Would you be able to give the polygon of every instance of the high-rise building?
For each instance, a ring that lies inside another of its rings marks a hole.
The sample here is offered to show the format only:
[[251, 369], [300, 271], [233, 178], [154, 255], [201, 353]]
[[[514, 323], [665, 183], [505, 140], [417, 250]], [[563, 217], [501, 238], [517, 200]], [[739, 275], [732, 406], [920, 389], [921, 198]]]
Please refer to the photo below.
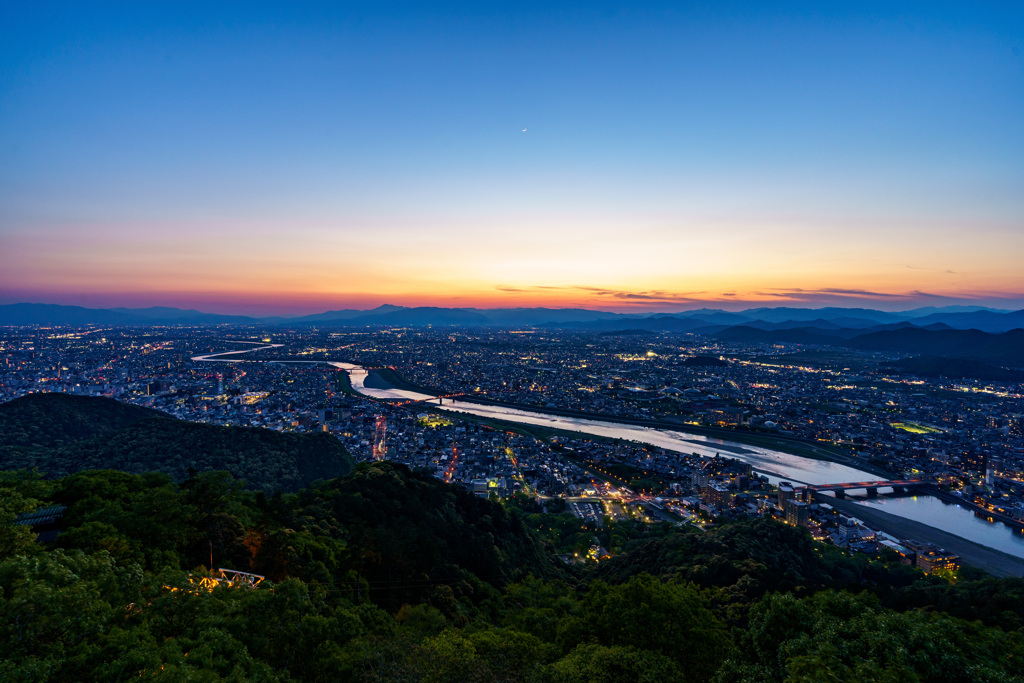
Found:
[[809, 520], [810, 504], [794, 499], [786, 499], [784, 506], [785, 519], [788, 524], [796, 526], [806, 526]]
[[795, 495], [795, 490], [790, 482], [780, 482], [778, 486], [778, 507], [785, 509], [785, 501], [794, 499]]
[[1001, 459], [994, 457], [987, 459], [985, 474], [985, 484], [988, 486], [993, 486], [996, 472], [1001, 468]]
[[728, 490], [726, 485], [719, 482], [711, 482], [701, 490], [701, 497], [705, 503], [717, 509], [721, 509], [727, 507], [731, 501], [732, 495]]
[[974, 450], [966, 453], [963, 458], [964, 469], [971, 473], [984, 476], [987, 468], [988, 461], [987, 454], [983, 451]]

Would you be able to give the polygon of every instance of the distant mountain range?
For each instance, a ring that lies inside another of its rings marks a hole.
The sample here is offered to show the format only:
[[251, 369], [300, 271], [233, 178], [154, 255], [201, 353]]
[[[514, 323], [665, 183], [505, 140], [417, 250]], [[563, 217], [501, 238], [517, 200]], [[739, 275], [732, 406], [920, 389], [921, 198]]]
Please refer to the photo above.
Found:
[[112, 309], [93, 309], [76, 306], [26, 303], [0, 305], [0, 325], [80, 325], [85, 324], [108, 325], [193, 325], [258, 323], [258, 319], [245, 316], [211, 314], [198, 311], [164, 307], [156, 307], [137, 309], [116, 308]]
[[1024, 368], [1024, 328], [996, 334], [972, 330], [901, 325], [897, 326], [880, 326], [871, 330], [825, 330], [807, 327], [778, 330], [764, 330], [749, 326], [735, 326], [719, 330], [710, 335], [723, 341], [753, 344], [789, 343], [844, 347], [868, 351], [883, 351], [897, 353], [918, 354], [928, 357], [979, 361], [999, 367]]
[[1024, 312], [965, 306], [929, 307], [894, 313], [870, 309], [832, 307], [809, 309], [787, 307], [757, 308], [736, 312], [713, 309], [701, 309], [677, 313], [633, 314], [580, 309], [524, 308], [495, 309], [383, 306], [368, 310], [344, 309], [297, 317], [261, 317], [216, 314], [168, 307], [96, 309], [48, 304], [19, 303], [0, 306], [0, 325], [178, 325], [245, 324], [333, 327], [385, 325], [493, 326], [498, 327], [521, 326], [561, 327], [609, 331], [625, 329], [714, 333], [726, 328], [739, 325], [765, 330], [810, 329], [833, 336], [850, 336], [842, 330], [867, 330], [885, 325], [899, 325], [931, 328], [973, 329], [990, 333], [1000, 333], [1024, 327]]
[[[990, 364], [993, 368], [976, 375], [980, 380], [1007, 368], [1024, 369], [1024, 312], [965, 306], [930, 307], [895, 313], [861, 308], [754, 308], [738, 312], [704, 309], [677, 313], [635, 314], [576, 309], [524, 308], [493, 309], [383, 306], [368, 310], [346, 309], [290, 318], [264, 318], [214, 314], [164, 307], [137, 309], [90, 309], [82, 307], [24, 303], [0, 306], [0, 325], [79, 325], [88, 324], [118, 326], [246, 325], [269, 327], [339, 329], [343, 328], [383, 326], [533, 327], [587, 331], [603, 334], [634, 334], [673, 332], [701, 334], [724, 341], [751, 344], [795, 343], [900, 353]], [[962, 362], [946, 370], [981, 367]]]

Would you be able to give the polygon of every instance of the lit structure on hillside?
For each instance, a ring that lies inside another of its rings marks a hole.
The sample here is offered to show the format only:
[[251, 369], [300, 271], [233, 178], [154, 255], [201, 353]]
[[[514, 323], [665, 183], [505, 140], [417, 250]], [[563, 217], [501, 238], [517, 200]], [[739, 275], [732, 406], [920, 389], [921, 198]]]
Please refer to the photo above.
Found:
[[[256, 588], [265, 578], [264, 576], [225, 568], [218, 568], [208, 576], [197, 576], [189, 573], [188, 580], [191, 588], [184, 588], [186, 592], [198, 595], [203, 591], [209, 592], [218, 587], [241, 588]], [[175, 592], [183, 589], [168, 585], [163, 585], [165, 589]]]

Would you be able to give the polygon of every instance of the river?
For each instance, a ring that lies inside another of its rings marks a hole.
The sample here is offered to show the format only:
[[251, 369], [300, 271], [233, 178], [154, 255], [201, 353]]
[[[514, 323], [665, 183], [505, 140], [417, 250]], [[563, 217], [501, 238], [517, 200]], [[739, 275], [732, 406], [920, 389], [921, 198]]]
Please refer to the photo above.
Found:
[[978, 516], [971, 510], [926, 494], [905, 496], [891, 497], [882, 496], [874, 499], [852, 499], [857, 503], [881, 510], [891, 514], [911, 519], [972, 541], [985, 546], [997, 549], [1017, 557], [1024, 558], [1024, 533], [999, 522], [990, 522]]
[[[438, 402], [433, 395], [395, 388], [376, 388], [366, 386], [368, 370], [355, 364], [332, 361], [270, 361], [307, 364], [326, 364], [346, 372], [355, 393], [375, 399], [423, 401], [443, 410], [510, 422], [543, 426], [588, 435], [635, 441], [682, 453], [696, 453], [707, 456], [719, 454], [750, 464], [754, 471], [765, 475], [774, 483], [783, 480], [799, 484], [820, 484], [873, 481], [878, 476], [842, 464], [803, 457], [769, 449], [667, 429], [661, 429], [589, 419], [565, 417], [514, 408], [447, 399]], [[1000, 522], [989, 522], [966, 509], [930, 496], [912, 496], [890, 497], [883, 496], [875, 499], [849, 498], [861, 505], [875, 506], [891, 514], [916, 521], [1020, 558], [1024, 558], [1024, 535]], [[221, 357], [235, 351], [194, 357], [194, 361], [225, 362]], [[244, 351], [252, 352], [281, 345], [267, 345]]]

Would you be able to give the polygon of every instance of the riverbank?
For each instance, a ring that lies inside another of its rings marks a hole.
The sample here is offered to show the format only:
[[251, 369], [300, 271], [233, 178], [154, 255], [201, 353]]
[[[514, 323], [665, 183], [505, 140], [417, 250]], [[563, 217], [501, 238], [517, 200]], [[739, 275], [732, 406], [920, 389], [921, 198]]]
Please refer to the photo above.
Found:
[[[565, 436], [633, 441], [680, 452], [689, 452], [691, 443], [706, 452], [721, 450], [753, 465], [756, 471], [784, 480], [802, 483], [831, 483], [843, 481], [866, 481], [865, 473], [892, 480], [892, 475], [869, 464], [859, 462], [820, 444], [788, 437], [723, 430], [711, 436], [709, 427], [693, 427], [665, 420], [636, 419], [502, 402], [475, 395], [450, 401], [442, 408], [447, 412], [454, 409], [465, 417], [489, 422], [496, 428], [543, 432], [531, 435], [550, 438], [552, 432], [563, 432]], [[866, 521], [898, 538], [912, 538], [937, 544], [961, 555], [966, 563], [998, 576], [1024, 576], [1024, 559], [905, 517], [846, 501], [834, 501], [837, 508]], [[307, 364], [325, 364], [344, 371], [341, 375], [357, 372], [359, 382], [338, 380], [338, 391], [367, 387], [369, 394], [358, 391], [362, 397], [405, 400], [437, 396], [443, 392], [427, 391], [410, 383], [391, 367], [371, 372], [372, 378], [359, 366], [335, 361], [284, 359], [237, 360], [236, 362], [261, 362]], [[230, 351], [193, 357], [193, 361], [230, 361], [235, 353]], [[773, 439], [774, 451], [758, 453], [741, 447], [745, 445], [766, 447], [765, 438]], [[795, 443], [818, 451], [814, 456], [793, 452]], [[431, 411], [442, 407], [422, 402], [422, 409]], [[957, 532], [973, 538], [972, 531], [961, 528]], [[708, 443], [686, 438], [686, 435], [703, 438]], [[744, 436], [758, 439], [751, 444]], [[397, 390], [395, 384], [405, 385]]]
[[942, 490], [935, 486], [932, 485], [921, 488], [927, 493], [947, 502], [953, 503], [990, 518], [990, 521], [996, 521], [1015, 529], [1020, 530], [1024, 530], [1024, 524], [1019, 520], [1000, 513], [988, 510], [977, 504], [972, 501], [959, 497], [947, 491]]
[[[458, 398], [460, 402], [484, 405], [568, 418], [621, 424], [669, 431], [770, 449], [795, 456], [835, 463], [873, 474], [883, 479], [893, 479], [893, 473], [845, 455], [834, 448], [814, 442], [767, 433], [755, 433], [744, 431], [692, 425], [671, 420], [635, 418], [558, 408], [545, 407], [497, 400], [477, 395], [468, 395]], [[410, 382], [395, 369], [389, 368], [382, 370], [373, 370], [367, 377], [366, 386], [378, 389], [388, 389], [392, 388], [428, 394], [438, 394], [438, 390], [419, 386]]]
[[840, 499], [830, 499], [827, 503], [844, 514], [858, 518], [870, 527], [884, 532], [900, 539], [911, 539], [921, 542], [933, 543], [960, 556], [963, 563], [980, 569], [997, 577], [1024, 577], [1024, 560], [994, 549], [921, 523], [848, 500]]

